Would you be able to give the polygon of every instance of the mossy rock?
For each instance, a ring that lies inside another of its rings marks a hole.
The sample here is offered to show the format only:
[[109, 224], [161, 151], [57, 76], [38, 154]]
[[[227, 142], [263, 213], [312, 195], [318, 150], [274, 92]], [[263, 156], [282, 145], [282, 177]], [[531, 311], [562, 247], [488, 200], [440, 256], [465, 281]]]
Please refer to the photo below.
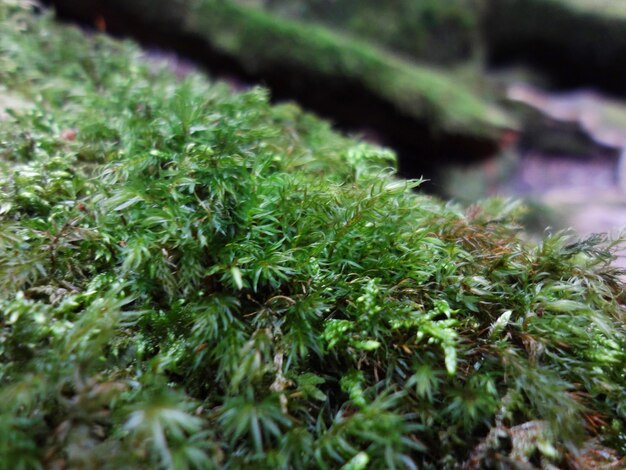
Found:
[[415, 192], [419, 182], [396, 179], [391, 152], [336, 134], [328, 124], [292, 105], [271, 106], [264, 88], [236, 94], [193, 73], [182, 81], [169, 70], [146, 66], [134, 45], [56, 25], [45, 15], [33, 16], [29, 2], [0, 2], [0, 79], [9, 93], [14, 92], [34, 106], [14, 109], [0, 127], [0, 462], [4, 468], [113, 468], [396, 468], [583, 467], [598, 456], [617, 467], [626, 447], [624, 286], [612, 262], [617, 246], [599, 237], [579, 241], [560, 233], [529, 245], [515, 223], [518, 205], [493, 200], [467, 211]]

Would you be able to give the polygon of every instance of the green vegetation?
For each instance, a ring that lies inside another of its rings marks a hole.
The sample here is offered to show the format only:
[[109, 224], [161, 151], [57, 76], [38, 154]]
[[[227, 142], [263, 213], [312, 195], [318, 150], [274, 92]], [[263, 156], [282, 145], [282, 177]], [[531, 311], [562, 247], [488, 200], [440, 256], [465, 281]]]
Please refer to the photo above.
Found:
[[302, 20], [319, 22], [341, 31], [347, 31], [365, 40], [404, 54], [412, 58], [445, 65], [452, 65], [469, 60], [475, 56], [480, 48], [479, 37], [479, 23], [481, 10], [476, 0], [390, 0], [382, 7], [380, 2], [372, 0], [344, 0], [340, 1], [328, 0], [237, 0], [243, 4], [255, 4], [284, 17]]
[[510, 124], [506, 116], [484, 102], [462, 84], [457, 82], [447, 74], [428, 67], [415, 65], [373, 47], [367, 43], [346, 37], [322, 27], [284, 20], [255, 9], [218, 0], [204, 0], [190, 17], [188, 28], [196, 32], [200, 31], [217, 48], [239, 58], [246, 67], [254, 72], [291, 65], [328, 78], [336, 77], [353, 80], [373, 93], [394, 104], [399, 110], [419, 120], [426, 120], [436, 129], [460, 134], [495, 137], [499, 135], [499, 131]]
[[195, 75], [179, 82], [170, 72], [145, 66], [134, 46], [55, 25], [46, 17], [35, 18], [19, 1], [0, 1], [0, 81], [17, 106], [5, 112], [0, 130], [0, 460], [2, 468], [334, 468], [452, 468], [466, 461], [468, 467], [574, 465], [600, 446], [604, 457], [626, 451], [624, 287], [611, 264], [613, 245], [598, 237], [578, 242], [556, 234], [531, 247], [524, 242], [513, 222], [516, 206], [494, 201], [466, 212], [412, 191], [420, 183], [395, 180], [388, 151], [341, 137], [321, 121], [289, 105], [271, 107], [262, 88], [236, 95]]
[[[342, 31], [347, 31], [368, 41], [402, 53], [414, 59], [448, 65], [454, 65], [476, 56], [483, 47], [481, 25], [482, 18], [492, 9], [510, 11], [510, 18], [514, 18], [526, 9], [528, 13], [517, 17], [518, 21], [533, 21], [548, 34], [554, 34], [554, 30], [541, 20], [546, 17], [562, 21], [563, 18], [546, 16], [557, 10], [568, 17], [569, 21], [576, 16], [586, 21], [623, 21], [626, 17], [626, 3], [612, 0], [491, 0], [388, 0], [383, 7], [374, 0], [235, 0], [241, 4], [259, 6], [285, 17], [322, 23]], [[502, 30], [509, 27], [522, 28], [510, 23], [501, 24]]]
[[[321, 25], [282, 17], [247, 4], [228, 0], [180, 0], [175, 4], [163, 0], [126, 2], [122, 0], [112, 0], [106, 4], [122, 17], [131, 18], [165, 34], [185, 34], [204, 40], [207, 47], [231, 58], [251, 75], [279, 80], [281, 74], [291, 78], [326, 83], [329, 88], [340, 82], [349, 89], [364, 89], [373, 100], [380, 100], [389, 104], [408, 119], [430, 126], [434, 133], [462, 136], [472, 139], [484, 139], [497, 142], [502, 129], [515, 124], [497, 107], [472, 90], [462, 79], [455, 79], [453, 75], [427, 65], [420, 65], [377, 47], [368, 41], [341, 34]], [[74, 0], [59, 0], [58, 2], [80, 12], [82, 2]]]
[[626, 18], [626, 6], [622, 3], [605, 0], [543, 0], [548, 3], [561, 4], [571, 10], [576, 11], [582, 14], [595, 14], [601, 17], [608, 18]]

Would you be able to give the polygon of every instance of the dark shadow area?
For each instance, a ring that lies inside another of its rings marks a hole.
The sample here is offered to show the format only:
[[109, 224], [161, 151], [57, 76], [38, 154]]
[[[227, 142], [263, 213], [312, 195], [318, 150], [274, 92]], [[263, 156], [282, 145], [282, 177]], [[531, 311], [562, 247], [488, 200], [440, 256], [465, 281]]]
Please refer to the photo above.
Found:
[[558, 2], [520, 1], [497, 1], [491, 2], [483, 21], [482, 29], [487, 49], [487, 59], [490, 66], [497, 67], [520, 65], [536, 70], [548, 78], [554, 89], [594, 88], [618, 96], [626, 96], [626, 44], [624, 40], [624, 20], [606, 13], [602, 15], [585, 14]]
[[592, 51], [587, 54], [583, 51], [570, 51], [543, 41], [530, 38], [523, 43], [515, 41], [494, 43], [489, 51], [488, 62], [490, 67], [497, 68], [516, 66], [522, 66], [541, 71], [549, 80], [553, 88], [564, 91], [582, 88], [595, 88], [616, 96], [626, 96], [626, 51], [623, 57], [608, 61], [598, 60], [597, 53]]

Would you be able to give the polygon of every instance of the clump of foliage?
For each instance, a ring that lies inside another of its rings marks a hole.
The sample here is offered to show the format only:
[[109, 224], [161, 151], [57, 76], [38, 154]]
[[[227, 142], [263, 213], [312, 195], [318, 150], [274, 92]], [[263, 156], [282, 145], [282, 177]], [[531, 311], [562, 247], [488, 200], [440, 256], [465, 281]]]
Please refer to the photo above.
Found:
[[11, 110], [0, 128], [0, 442], [0, 461], [5, 468], [266, 468], [428, 468], [577, 465], [595, 448], [617, 460], [626, 449], [624, 287], [611, 263], [613, 246], [597, 237], [575, 243], [564, 235], [549, 236], [537, 246], [526, 246], [512, 221], [511, 207], [497, 202], [466, 212], [411, 191], [419, 182], [398, 181], [387, 167], [394, 163], [389, 152], [336, 135], [326, 124], [290, 105], [271, 107], [262, 88], [237, 95], [193, 75], [180, 82], [169, 72], [144, 66], [133, 46], [54, 25], [47, 17], [34, 18], [22, 1], [0, 1], [0, 81], [27, 106]]

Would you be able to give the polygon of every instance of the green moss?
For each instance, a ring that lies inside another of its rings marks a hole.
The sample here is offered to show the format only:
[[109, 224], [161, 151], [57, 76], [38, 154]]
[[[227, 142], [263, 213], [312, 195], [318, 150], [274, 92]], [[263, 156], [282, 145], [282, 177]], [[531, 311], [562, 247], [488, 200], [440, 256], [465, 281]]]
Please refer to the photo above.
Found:
[[188, 29], [200, 33], [220, 49], [240, 59], [249, 70], [257, 72], [291, 65], [330, 78], [344, 78], [366, 87], [372, 94], [380, 96], [408, 115], [432, 123], [434, 128], [454, 133], [494, 137], [502, 127], [512, 125], [505, 115], [483, 101], [445, 72], [410, 63], [361, 41], [349, 38], [320, 27], [294, 21], [288, 21], [252, 8], [225, 2], [207, 0], [199, 3], [198, 9], [190, 15]]
[[[302, 77], [332, 86], [338, 82], [357, 89], [364, 89], [372, 98], [390, 105], [409, 119], [414, 119], [417, 125], [429, 124], [434, 133], [446, 133], [478, 139], [497, 140], [502, 128], [515, 125], [497, 106], [477, 94], [461, 80], [457, 80], [452, 72], [417, 64], [373, 45], [368, 41], [347, 36], [320, 25], [281, 17], [246, 4], [219, 0], [179, 1], [174, 8], [170, 2], [123, 2], [114, 0], [111, 7], [120, 15], [130, 18], [141, 18], [142, 22], [164, 34], [183, 33], [206, 41], [207, 46], [232, 59], [253, 76], [277, 78], [283, 72], [292, 81]], [[74, 0], [59, 1], [77, 7]]]
[[238, 0], [242, 4], [255, 4], [274, 13], [288, 18], [321, 23], [341, 31], [347, 31], [371, 43], [377, 44], [415, 59], [449, 65], [468, 60], [477, 54], [480, 48], [479, 39], [479, 27], [480, 9], [475, 1], [461, 0], [448, 0], [444, 1], [432, 0], [390, 0], [383, 5], [379, 2], [368, 0], [345, 0], [340, 2], [329, 0], [265, 0], [254, 2], [247, 0]]
[[36, 18], [13, 4], [0, 3], [0, 77], [8, 92], [15, 91], [35, 107], [14, 110], [0, 128], [0, 430], [0, 462], [9, 469], [54, 466], [106, 468], [348, 468], [452, 468], [470, 459], [480, 465], [571, 464], [590, 438], [599, 436], [606, 446], [624, 451], [624, 368], [626, 364], [623, 285], [611, 263], [614, 246], [598, 238], [577, 242], [561, 234], [527, 246], [512, 219], [517, 208], [495, 201], [466, 213], [411, 190], [419, 183], [396, 180], [387, 151], [337, 135], [326, 124], [291, 105], [272, 108], [262, 88], [236, 95], [195, 75], [179, 82], [170, 72], [145, 67], [133, 46], [53, 25], [48, 18]]
[[[626, 7], [620, 2], [585, 0], [531, 0], [527, 2], [520, 0], [506, 0], [499, 2], [493, 0], [485, 11], [490, 12], [494, 11], [499, 13], [508, 11], [512, 18], [517, 15], [519, 20], [525, 23], [542, 18], [551, 18], [556, 21], [556, 25], [565, 27], [569, 25], [574, 26], [578, 22], [586, 22], [589, 27], [594, 28], [598, 22], [610, 27], [620, 24], [626, 19]], [[555, 35], [559, 29], [545, 27], [548, 25], [542, 21], [536, 21], [537, 28], [542, 28], [545, 34]], [[588, 41], [603, 41], [601, 36], [592, 35], [588, 37]], [[542, 11], [544, 16], [531, 17], [532, 13]], [[557, 13], [561, 16], [550, 16]], [[508, 22], [508, 26], [516, 26]], [[575, 34], [577, 38], [583, 34]]]

